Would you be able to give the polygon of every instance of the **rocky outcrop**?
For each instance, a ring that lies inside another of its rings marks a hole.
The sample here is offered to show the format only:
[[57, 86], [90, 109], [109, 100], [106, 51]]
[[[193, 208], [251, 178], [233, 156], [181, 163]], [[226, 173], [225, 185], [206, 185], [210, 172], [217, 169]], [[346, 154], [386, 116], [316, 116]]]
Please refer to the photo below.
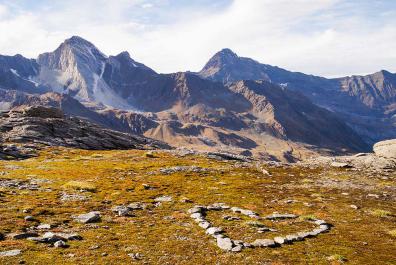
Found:
[[396, 140], [394, 139], [392, 140], [382, 141], [375, 144], [373, 148], [374, 153], [359, 153], [354, 155], [346, 156], [335, 156], [337, 157], [324, 156], [312, 158], [302, 162], [302, 164], [316, 167], [329, 166], [337, 168], [354, 168], [362, 170], [367, 170], [375, 172], [394, 172], [396, 169]]
[[34, 106], [23, 109], [16, 109], [6, 113], [3, 113], [0, 119], [0, 130], [2, 137], [2, 141], [8, 142], [27, 143], [40, 143], [46, 145], [55, 145], [87, 149], [141, 149], [168, 148], [166, 144], [143, 137], [133, 135], [110, 130], [76, 117], [64, 117], [63, 113], [58, 109], [39, 106]]
[[377, 156], [396, 160], [396, 139], [391, 139], [393, 140], [388, 140], [379, 142], [374, 145], [373, 148], [374, 152]]

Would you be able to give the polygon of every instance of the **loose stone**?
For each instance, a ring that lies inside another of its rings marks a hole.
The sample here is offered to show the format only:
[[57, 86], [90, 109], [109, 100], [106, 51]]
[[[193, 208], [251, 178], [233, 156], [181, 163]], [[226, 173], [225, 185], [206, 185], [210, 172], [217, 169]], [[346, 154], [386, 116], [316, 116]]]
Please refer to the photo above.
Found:
[[60, 240], [54, 243], [54, 245], [55, 248], [65, 248], [69, 246], [66, 244], [67, 243], [61, 240]]
[[198, 225], [202, 228], [204, 229], [208, 229], [211, 225], [209, 222], [205, 221], [204, 222], [200, 222]]
[[281, 245], [282, 244], [283, 244], [287, 243], [287, 239], [283, 237], [275, 237], [274, 240], [275, 242]]
[[75, 217], [75, 220], [78, 222], [86, 224], [87, 223], [91, 223], [100, 221], [101, 217], [100, 216], [100, 212], [99, 212], [96, 211], [85, 214], [82, 214]]
[[13, 250], [12, 250], [0, 252], [0, 257], [6, 257], [17, 256], [21, 254], [22, 253], [21, 250], [17, 249]]
[[155, 198], [154, 201], [157, 202], [170, 202], [172, 201], [172, 197], [170, 196], [162, 196]]
[[38, 237], [39, 235], [37, 233], [33, 232], [28, 232], [24, 233], [16, 233], [10, 234], [7, 236], [13, 239], [19, 240], [20, 239], [26, 239], [30, 237]]
[[226, 251], [231, 251], [233, 248], [233, 243], [231, 239], [226, 237], [222, 238], [217, 238], [217, 243], [218, 247]]
[[274, 247], [276, 244], [274, 240], [268, 239], [256, 239], [252, 244], [252, 246], [257, 247]]
[[206, 232], [207, 234], [212, 235], [219, 234], [223, 232], [223, 229], [222, 229], [218, 227], [211, 227], [207, 229]]

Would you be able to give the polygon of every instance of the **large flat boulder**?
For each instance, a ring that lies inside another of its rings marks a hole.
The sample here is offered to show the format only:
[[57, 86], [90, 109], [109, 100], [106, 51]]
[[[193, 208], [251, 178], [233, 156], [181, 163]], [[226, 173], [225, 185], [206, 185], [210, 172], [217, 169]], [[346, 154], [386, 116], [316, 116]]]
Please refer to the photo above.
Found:
[[396, 139], [391, 139], [393, 140], [388, 140], [379, 142], [374, 145], [373, 148], [374, 152], [377, 156], [382, 157], [394, 159], [396, 159]]

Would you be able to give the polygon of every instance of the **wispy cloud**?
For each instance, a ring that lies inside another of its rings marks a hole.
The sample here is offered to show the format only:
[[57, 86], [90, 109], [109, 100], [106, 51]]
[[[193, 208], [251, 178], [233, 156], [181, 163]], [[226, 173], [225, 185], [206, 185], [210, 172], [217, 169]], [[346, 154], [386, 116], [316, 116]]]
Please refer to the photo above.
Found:
[[396, 5], [393, 1], [313, 0], [220, 0], [216, 1], [202, 0], [119, 0], [115, 1], [87, 0], [51, 1], [47, 0], [27, 1], [0, 1], [0, 53], [5, 54], [21, 53], [35, 58], [39, 53], [55, 49], [63, 39], [76, 35], [81, 35], [94, 43], [107, 54], [114, 54], [127, 49], [134, 58], [161, 72], [169, 72], [200, 69], [210, 56], [221, 48], [228, 47], [241, 55], [254, 58], [264, 63], [273, 64], [293, 70], [328, 76], [333, 76], [373, 72], [384, 68], [396, 72], [396, 51], [394, 47], [396, 40]]

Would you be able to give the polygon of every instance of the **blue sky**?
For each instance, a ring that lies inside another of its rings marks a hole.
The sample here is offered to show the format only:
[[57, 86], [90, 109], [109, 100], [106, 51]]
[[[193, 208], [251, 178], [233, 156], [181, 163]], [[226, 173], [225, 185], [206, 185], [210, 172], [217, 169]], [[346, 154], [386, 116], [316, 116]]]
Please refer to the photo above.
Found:
[[396, 73], [396, 1], [390, 0], [217, 0], [70, 0], [66, 1], [46, 0], [0, 0], [0, 54], [14, 54], [19, 53], [32, 58], [43, 52], [54, 50], [63, 40], [73, 35], [79, 35], [91, 41], [106, 54], [111, 55], [127, 50], [134, 59], [144, 63], [159, 72], [198, 71], [214, 53], [223, 48], [230, 48], [241, 56], [251, 57], [261, 62], [278, 66], [292, 70], [331, 77], [346, 75], [372, 73], [383, 68]]

